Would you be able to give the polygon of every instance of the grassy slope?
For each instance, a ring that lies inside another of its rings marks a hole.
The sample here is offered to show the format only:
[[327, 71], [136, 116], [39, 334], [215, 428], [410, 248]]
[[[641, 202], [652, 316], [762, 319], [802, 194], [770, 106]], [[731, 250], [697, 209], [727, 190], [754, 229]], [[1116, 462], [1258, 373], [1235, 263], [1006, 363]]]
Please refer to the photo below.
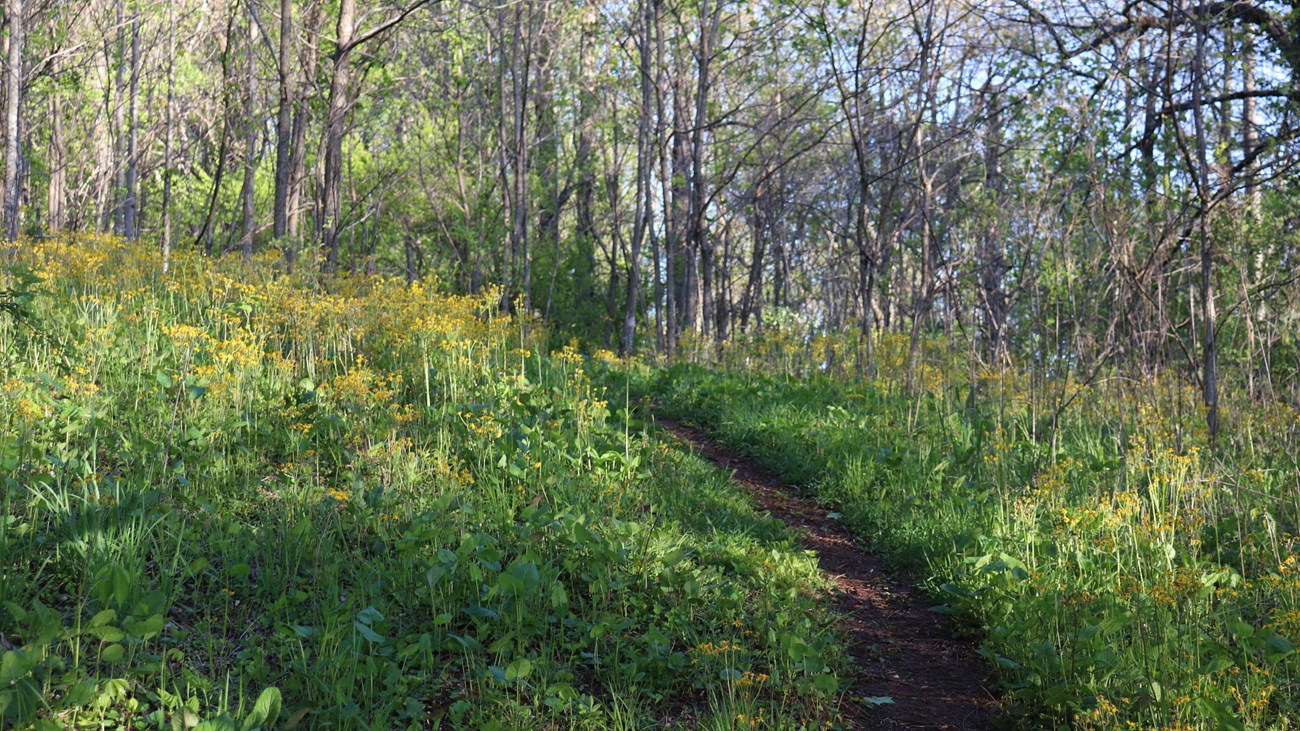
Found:
[[864, 538], [924, 576], [942, 606], [964, 618], [985, 637], [984, 652], [1003, 675], [1007, 698], [1024, 725], [1099, 729], [1128, 728], [1176, 729], [1293, 728], [1300, 717], [1300, 662], [1292, 646], [1300, 639], [1300, 560], [1295, 556], [1298, 514], [1294, 441], [1295, 414], [1283, 407], [1239, 412], [1233, 436], [1213, 455], [1195, 447], [1154, 387], [1132, 401], [1091, 392], [1069, 413], [1054, 441], [1032, 438], [1048, 424], [1011, 377], [987, 387], [981, 408], [972, 408], [968, 388], [938, 388], [917, 401], [871, 384], [816, 378], [803, 380], [679, 367], [655, 375], [637, 390], [658, 400], [666, 414], [696, 422], [836, 507]]
[[[0, 319], [0, 727], [198, 728], [644, 728], [690, 718], [702, 728], [818, 728], [831, 719], [841, 656], [820, 604], [808, 597], [819, 586], [815, 568], [782, 527], [755, 513], [716, 470], [627, 428], [611, 410], [576, 353], [540, 354], [534, 323], [494, 316], [494, 297], [458, 298], [379, 280], [331, 280], [325, 285], [277, 273], [271, 261], [220, 264], [181, 255], [165, 279], [150, 252], [108, 239], [25, 245], [23, 260], [46, 280], [24, 319]], [[22, 288], [12, 277], [0, 279], [0, 289]]]

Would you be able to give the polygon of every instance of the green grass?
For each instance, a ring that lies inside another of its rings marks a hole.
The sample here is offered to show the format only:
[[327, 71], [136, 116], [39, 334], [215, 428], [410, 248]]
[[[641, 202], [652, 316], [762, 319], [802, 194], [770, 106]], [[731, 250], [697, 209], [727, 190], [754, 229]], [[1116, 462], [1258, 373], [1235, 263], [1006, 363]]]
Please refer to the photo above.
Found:
[[781, 525], [758, 514], [719, 471], [639, 428], [587, 374], [591, 364], [572, 349], [547, 355], [538, 323], [497, 316], [492, 295], [463, 299], [393, 282], [286, 276], [266, 260], [246, 266], [180, 255], [165, 279], [149, 251], [107, 239], [24, 245], [22, 263], [44, 279], [40, 284], [0, 275], [0, 286], [23, 305], [0, 317], [0, 722], [6, 728], [364, 728], [639, 729], [680, 725], [703, 728], [821, 728], [833, 723], [844, 662], [813, 563]]
[[983, 639], [982, 653], [999, 673], [1011, 724], [1026, 727], [1097, 729], [1291, 729], [1300, 721], [1300, 662], [1293, 648], [1300, 639], [1299, 473], [1296, 413], [1287, 406], [1232, 405], [1227, 433], [1213, 450], [1196, 427], [1195, 395], [1176, 383], [1143, 383], [1131, 389], [1086, 388], [1052, 426], [1065, 384], [1033, 382], [1012, 374], [985, 374], [973, 395], [964, 365], [930, 367], [928, 390], [915, 398], [897, 385], [899, 374], [886, 369], [877, 379], [766, 376], [738, 367], [723, 371], [683, 365], [664, 371], [628, 371], [636, 394], [658, 402], [660, 413], [696, 423], [839, 510], [858, 535], [908, 569], [932, 591], [937, 605]]

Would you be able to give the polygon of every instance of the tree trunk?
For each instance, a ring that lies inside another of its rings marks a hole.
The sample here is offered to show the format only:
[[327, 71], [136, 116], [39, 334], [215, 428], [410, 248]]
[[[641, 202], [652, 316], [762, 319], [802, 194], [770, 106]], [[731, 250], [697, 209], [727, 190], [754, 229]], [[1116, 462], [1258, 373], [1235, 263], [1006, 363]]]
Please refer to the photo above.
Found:
[[137, 11], [132, 17], [131, 24], [130, 55], [130, 73], [128, 91], [128, 113], [126, 137], [126, 145], [125, 198], [123, 204], [123, 236], [129, 240], [134, 241], [138, 239], [138, 215], [139, 211], [138, 184], [139, 171], [138, 154], [139, 93], [140, 59], [139, 36], [140, 19]]
[[50, 180], [47, 201], [49, 227], [52, 232], [62, 231], [66, 225], [67, 173], [67, 153], [63, 125], [63, 111], [61, 95], [53, 93], [50, 97], [50, 112], [51, 134], [49, 164], [50, 172]]
[[[561, 190], [559, 182], [559, 133], [557, 124], [553, 73], [552, 32], [546, 3], [542, 5], [536, 57], [531, 65], [535, 68], [533, 102], [535, 116], [537, 153], [534, 167], [537, 184], [537, 251], [549, 252], [553, 257], [552, 281], [562, 262], [563, 257], [560, 242], [560, 218], [568, 192]], [[551, 299], [548, 294], [546, 302], [548, 313]]]
[[1219, 431], [1219, 419], [1217, 377], [1217, 359], [1215, 291], [1213, 285], [1213, 244], [1209, 229], [1209, 208], [1210, 204], [1208, 146], [1204, 109], [1206, 38], [1208, 32], [1203, 22], [1196, 23], [1196, 50], [1193, 59], [1193, 116], [1197, 161], [1197, 192], [1199, 200], [1198, 231], [1200, 250], [1200, 297], [1203, 345], [1203, 397], [1207, 410], [1207, 424], [1210, 440], [1216, 441]]
[[224, 176], [230, 143], [231, 131], [231, 101], [230, 97], [231, 79], [230, 65], [233, 48], [236, 23], [236, 14], [233, 8], [227, 20], [225, 48], [221, 55], [222, 81], [222, 129], [218, 148], [217, 167], [214, 173], [206, 213], [195, 240], [195, 247], [202, 246], [208, 255], [212, 254], [213, 235], [212, 225]]
[[693, 329], [696, 323], [696, 302], [695, 253], [690, 242], [690, 183], [691, 177], [690, 112], [686, 93], [678, 82], [673, 89], [673, 122], [671, 174], [665, 179], [671, 181], [672, 217], [671, 225], [666, 227], [669, 231], [668, 250], [675, 269], [673, 295], [676, 300], [673, 342], [677, 341], [684, 330]]
[[[1254, 35], [1247, 30], [1242, 40], [1242, 91], [1248, 96], [1243, 100], [1242, 133], [1242, 153], [1247, 156], [1251, 155], [1259, 146], [1258, 131], [1260, 122], [1257, 110], [1256, 100], [1251, 96], [1256, 90]], [[1251, 215], [1258, 218], [1260, 214], [1261, 198], [1258, 181], [1257, 164], [1247, 165], [1245, 173], [1245, 189], [1247, 208]]]
[[[300, 97], [301, 91], [295, 97], [286, 207], [287, 211], [287, 234], [291, 241], [285, 256], [291, 269], [296, 259], [302, 209], [302, 191], [306, 178], [305, 164], [306, 156], [306, 132], [309, 120], [307, 104]], [[317, 1], [313, 6], [304, 32], [309, 38], [316, 35], [323, 21], [323, 4]], [[310, 80], [315, 79], [319, 56], [313, 48], [304, 59], [303, 78]]]
[[161, 244], [162, 271], [165, 275], [169, 269], [172, 245], [172, 183], [174, 159], [174, 133], [175, 79], [174, 60], [176, 53], [176, 34], [174, 18], [174, 6], [169, 3], [167, 12], [168, 34], [168, 54], [165, 123], [163, 184], [162, 199], [162, 216], [163, 220]]
[[708, 194], [704, 168], [705, 142], [705, 130], [708, 124], [708, 102], [711, 90], [711, 77], [712, 43], [720, 24], [721, 6], [709, 4], [719, 0], [701, 0], [696, 63], [696, 90], [691, 145], [690, 193], [688, 214], [690, 247], [699, 254], [702, 279], [701, 299], [704, 331], [708, 335], [713, 329], [713, 317], [712, 284], [714, 247], [706, 227], [706, 210]]
[[320, 231], [319, 239], [324, 259], [322, 267], [325, 272], [335, 272], [338, 261], [338, 229], [341, 210], [342, 160], [342, 144], [346, 131], [347, 115], [349, 108], [350, 54], [355, 28], [356, 0], [340, 0], [336, 26], [336, 49], [332, 56], [332, 71], [327, 105], [328, 113], [323, 137], [324, 159], [319, 227]]
[[664, 209], [662, 213], [664, 266], [663, 282], [664, 330], [663, 351], [670, 357], [675, 354], [680, 333], [680, 318], [678, 280], [677, 208], [673, 196], [676, 187], [672, 177], [672, 135], [669, 125], [668, 96], [670, 91], [669, 70], [665, 63], [665, 46], [662, 5], [661, 0], [655, 0], [654, 30], [656, 82], [655, 86], [656, 130], [661, 201]]
[[627, 291], [620, 344], [620, 355], [625, 357], [633, 353], [641, 282], [640, 259], [643, 242], [652, 215], [651, 168], [652, 159], [651, 138], [651, 118], [653, 106], [653, 87], [650, 62], [652, 45], [653, 11], [652, 0], [640, 0], [641, 31], [638, 43], [641, 99], [637, 132], [637, 168], [635, 214], [631, 247], [627, 263]]
[[[96, 232], [112, 230], [114, 216], [113, 189], [115, 152], [111, 122], [114, 102], [113, 86], [110, 82], [113, 56], [111, 41], [106, 37], [101, 51], [95, 54], [96, 61], [92, 79], [103, 79], [101, 105], [93, 126], [95, 163], [94, 170], [94, 195], [95, 209], [93, 219]], [[75, 208], [71, 214], [77, 218]]]
[[20, 142], [20, 119], [23, 78], [22, 59], [23, 55], [25, 10], [23, 0], [9, 0], [7, 19], [9, 27], [8, 48], [4, 81], [5, 103], [5, 160], [3, 186], [3, 212], [5, 236], [11, 242], [16, 240], [19, 233], [21, 149]]
[[580, 50], [581, 88], [579, 98], [579, 124], [576, 156], [577, 178], [575, 208], [576, 222], [576, 269], [573, 290], [576, 300], [587, 301], [594, 295], [594, 269], [597, 234], [595, 218], [596, 165], [595, 158], [596, 114], [600, 105], [596, 90], [596, 32], [599, 6], [596, 0], [589, 0], [584, 11]]
[[124, 98], [127, 94], [127, 80], [124, 73], [127, 64], [128, 42], [126, 36], [126, 26], [124, 11], [125, 3], [117, 8], [117, 52], [115, 56], [116, 64], [114, 78], [115, 95], [112, 107], [113, 131], [113, 168], [114, 172], [113, 221], [113, 231], [120, 235], [125, 235], [126, 181], [125, 144]]
[[248, 36], [246, 40], [245, 55], [246, 70], [244, 123], [245, 127], [244, 162], [244, 175], [241, 193], [242, 209], [240, 247], [245, 262], [252, 257], [256, 225], [255, 196], [255, 183], [257, 160], [257, 134], [258, 130], [256, 98], [257, 90], [256, 57], [257, 26], [251, 12], [248, 19]]
[[274, 175], [273, 216], [273, 234], [276, 240], [282, 240], [288, 235], [289, 223], [289, 193], [292, 168], [291, 164], [294, 100], [293, 75], [291, 69], [294, 51], [293, 0], [280, 0], [280, 32], [278, 56], [278, 72], [279, 94], [276, 124], [276, 159]]

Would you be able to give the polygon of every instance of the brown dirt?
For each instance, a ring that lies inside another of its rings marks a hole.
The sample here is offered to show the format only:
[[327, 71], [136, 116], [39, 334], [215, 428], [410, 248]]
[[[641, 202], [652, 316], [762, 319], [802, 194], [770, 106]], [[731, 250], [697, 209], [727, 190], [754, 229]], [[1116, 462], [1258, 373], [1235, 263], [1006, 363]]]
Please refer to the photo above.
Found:
[[[924, 593], [891, 575], [881, 557], [861, 550], [848, 530], [829, 516], [829, 511], [796, 494], [778, 476], [727, 451], [701, 430], [661, 418], [658, 423], [688, 443], [694, 450], [722, 468], [733, 471], [732, 479], [751, 494], [758, 506], [797, 531], [801, 545], [817, 554], [821, 570], [836, 584], [831, 600], [857, 671], [841, 709], [855, 729], [990, 729], [999, 701], [987, 689], [989, 671], [970, 642], [955, 638], [945, 618], [930, 610]], [[891, 698], [894, 703], [870, 704], [863, 698]]]

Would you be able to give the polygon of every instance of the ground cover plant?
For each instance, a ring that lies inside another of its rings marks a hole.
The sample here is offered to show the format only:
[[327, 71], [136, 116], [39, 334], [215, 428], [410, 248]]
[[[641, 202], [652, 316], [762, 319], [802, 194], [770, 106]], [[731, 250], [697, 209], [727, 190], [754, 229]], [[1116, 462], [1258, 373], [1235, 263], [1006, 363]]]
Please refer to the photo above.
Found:
[[661, 413], [704, 426], [732, 448], [802, 484], [839, 512], [865, 542], [894, 557], [929, 584], [939, 610], [953, 613], [982, 639], [982, 652], [1002, 677], [1005, 708], [1017, 726], [1080, 729], [1291, 729], [1300, 718], [1300, 560], [1297, 556], [1300, 483], [1297, 411], [1290, 405], [1226, 404], [1223, 435], [1212, 447], [1206, 437], [1196, 394], [1175, 378], [1157, 382], [1058, 382], [1012, 370], [977, 370], [944, 342], [931, 342], [914, 392], [906, 387], [907, 340], [889, 335], [877, 342], [875, 377], [833, 372], [850, 343], [823, 339], [809, 345], [784, 333], [726, 351], [713, 368], [686, 366], [629, 373], [635, 389]]
[[815, 565], [779, 523], [756, 514], [719, 472], [629, 426], [627, 411], [590, 380], [588, 360], [569, 347], [548, 355], [538, 322], [500, 315], [499, 295], [453, 296], [387, 279], [290, 275], [270, 257], [243, 262], [175, 252], [167, 276], [151, 249], [109, 238], [86, 237], [23, 243], [16, 268], [0, 278], [6, 305], [0, 324], [0, 723], [7, 728], [251, 729], [256, 728], [820, 728], [833, 725], [843, 657], [825, 612]]

